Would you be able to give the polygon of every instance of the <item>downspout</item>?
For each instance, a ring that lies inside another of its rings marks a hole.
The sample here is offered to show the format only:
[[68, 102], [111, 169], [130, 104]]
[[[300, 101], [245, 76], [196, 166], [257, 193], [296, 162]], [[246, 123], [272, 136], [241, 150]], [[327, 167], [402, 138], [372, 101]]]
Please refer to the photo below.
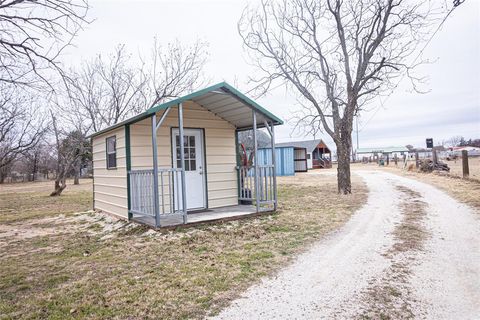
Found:
[[132, 220], [131, 205], [131, 189], [130, 180], [131, 162], [131, 158], [130, 137], [130, 125], [128, 124], [126, 125], [125, 126], [125, 132], [126, 154], [126, 158], [127, 180], [127, 200], [128, 216], [128, 220]]

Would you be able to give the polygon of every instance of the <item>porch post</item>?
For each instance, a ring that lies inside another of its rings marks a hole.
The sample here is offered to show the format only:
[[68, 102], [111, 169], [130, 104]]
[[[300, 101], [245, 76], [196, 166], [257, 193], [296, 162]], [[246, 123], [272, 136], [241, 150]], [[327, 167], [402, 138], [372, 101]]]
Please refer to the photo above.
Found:
[[183, 219], [183, 223], [186, 224], [187, 222], [187, 212], [186, 193], [186, 189], [185, 168], [184, 145], [183, 111], [183, 104], [179, 102], [178, 107], [178, 115], [179, 137], [180, 150], [181, 172], [181, 179], [182, 197]]
[[277, 193], [276, 174], [276, 157], [275, 144], [275, 140], [274, 125], [272, 120], [271, 125], [271, 138], [272, 152], [273, 176], [273, 183], [274, 203], [274, 211], [278, 210], [277, 209]]
[[152, 149], [153, 159], [152, 157], [153, 169], [153, 187], [154, 203], [155, 221], [155, 225], [157, 228], [160, 227], [159, 203], [159, 197], [158, 174], [158, 162], [157, 137], [156, 133], [157, 129], [156, 114], [154, 113], [151, 119]]
[[258, 175], [258, 168], [257, 139], [257, 135], [256, 131], [257, 131], [256, 111], [254, 110], [252, 111], [253, 117], [253, 130], [254, 150], [254, 180], [256, 203], [256, 212], [259, 212], [259, 191], [258, 184], [259, 186]]

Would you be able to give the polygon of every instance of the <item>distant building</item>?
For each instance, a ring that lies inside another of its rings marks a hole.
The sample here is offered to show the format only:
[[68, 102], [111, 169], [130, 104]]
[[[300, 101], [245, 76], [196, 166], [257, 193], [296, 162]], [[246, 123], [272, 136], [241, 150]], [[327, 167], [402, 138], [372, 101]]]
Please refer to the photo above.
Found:
[[449, 155], [452, 155], [461, 156], [463, 150], [466, 150], [469, 157], [470, 156], [480, 156], [480, 148], [471, 146], [463, 146], [461, 147], [455, 147], [449, 148]]
[[303, 171], [307, 171], [308, 169], [325, 168], [331, 168], [332, 160], [331, 150], [322, 139], [317, 139], [315, 140], [309, 140], [288, 142], [275, 144], [275, 147], [278, 148], [290, 147], [294, 148], [294, 154], [295, 170], [296, 172]]
[[389, 158], [393, 158], [397, 157], [399, 158], [404, 156], [402, 155], [408, 155], [409, 150], [407, 147], [403, 146], [392, 146], [391, 147], [387, 147], [365, 148], [358, 148], [356, 151], [357, 156], [360, 157], [376, 157], [389, 156]]

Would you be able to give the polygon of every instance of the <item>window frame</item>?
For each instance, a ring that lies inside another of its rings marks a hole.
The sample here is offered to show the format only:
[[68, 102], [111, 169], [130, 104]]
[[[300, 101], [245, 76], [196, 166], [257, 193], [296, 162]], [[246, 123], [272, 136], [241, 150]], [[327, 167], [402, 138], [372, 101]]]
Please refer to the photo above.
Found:
[[[198, 150], [197, 149], [198, 145], [195, 145], [195, 137], [194, 135], [184, 134], [184, 143], [188, 144], [181, 147], [179, 145], [179, 135], [175, 134], [175, 146], [176, 144], [175, 156], [174, 158], [176, 162], [176, 168], [180, 168], [181, 161], [179, 155], [182, 149], [184, 153], [184, 169], [186, 172], [191, 171], [197, 171], [197, 164], [196, 159], [197, 161], [196, 155]], [[193, 148], [195, 156], [191, 158], [191, 152]], [[193, 137], [194, 145], [191, 144], [192, 140]], [[185, 150], [188, 152], [185, 154]]]
[[[116, 135], [114, 135], [112, 136], [106, 137], [105, 141], [105, 145], [106, 163], [106, 169], [109, 170], [116, 170], [117, 168], [117, 150]], [[113, 138], [115, 143], [114, 146], [114, 151], [113, 153], [109, 153], [108, 150], [108, 141]], [[115, 166], [110, 166], [109, 159], [109, 154], [115, 154]]]

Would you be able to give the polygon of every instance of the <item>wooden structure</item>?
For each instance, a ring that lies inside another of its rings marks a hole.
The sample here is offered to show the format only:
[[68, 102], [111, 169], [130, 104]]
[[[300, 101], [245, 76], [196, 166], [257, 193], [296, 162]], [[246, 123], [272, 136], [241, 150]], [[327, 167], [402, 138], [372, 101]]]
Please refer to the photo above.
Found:
[[[267, 128], [273, 146], [275, 142], [274, 127], [284, 122], [234, 88], [224, 82], [154, 107], [134, 117], [98, 132], [92, 135], [94, 182], [94, 209], [104, 211], [122, 218], [136, 221], [157, 227], [228, 218], [276, 210], [277, 202], [275, 163], [275, 148], [272, 149], [272, 164], [261, 165], [255, 156], [253, 164], [243, 165], [239, 163], [237, 133], [243, 130], [253, 130], [255, 155], [257, 150], [256, 128]], [[239, 207], [241, 201], [249, 204]], [[194, 219], [193, 214], [203, 213]]]
[[315, 140], [311, 140], [299, 141], [288, 142], [276, 144], [276, 147], [290, 147], [294, 148], [295, 152], [295, 172], [304, 172], [310, 169], [331, 168], [332, 162], [331, 151], [324, 141], [320, 139]]
[[294, 164], [295, 172], [304, 172], [308, 171], [307, 150], [306, 148], [296, 147], [294, 147]]
[[466, 150], [462, 150], [462, 168], [463, 178], [469, 178], [469, 170], [468, 155], [468, 151]]

